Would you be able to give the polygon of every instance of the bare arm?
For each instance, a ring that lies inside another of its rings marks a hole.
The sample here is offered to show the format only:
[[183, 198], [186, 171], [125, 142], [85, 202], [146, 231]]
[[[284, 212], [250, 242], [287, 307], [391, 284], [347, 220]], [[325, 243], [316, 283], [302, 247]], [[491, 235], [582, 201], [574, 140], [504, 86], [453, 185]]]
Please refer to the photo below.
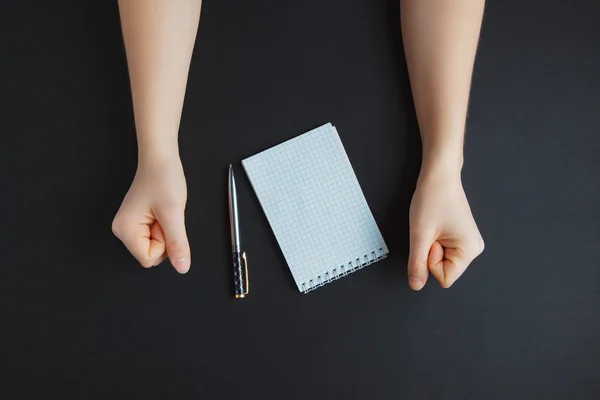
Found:
[[200, 16], [201, 0], [118, 0], [129, 71], [138, 143], [138, 168], [133, 182], [113, 222], [113, 230], [143, 266], [148, 267], [158, 264], [168, 255], [175, 268], [182, 274], [189, 269], [191, 259], [184, 221], [184, 213], [187, 194], [185, 178], [179, 157], [177, 138], [191, 58]]
[[201, 0], [119, 0], [119, 6], [130, 77], [138, 141], [141, 152], [161, 152], [177, 150], [177, 136], [191, 58], [200, 16]]
[[411, 288], [419, 290], [425, 283], [430, 270], [445, 288], [450, 286], [464, 271], [472, 260], [483, 251], [483, 243], [462, 188], [460, 173], [463, 163], [463, 142], [472, 73], [484, 8], [484, 0], [401, 0], [401, 20], [404, 44], [412, 91], [423, 144], [423, 158], [419, 180], [411, 206], [411, 244], [409, 262], [409, 275]]

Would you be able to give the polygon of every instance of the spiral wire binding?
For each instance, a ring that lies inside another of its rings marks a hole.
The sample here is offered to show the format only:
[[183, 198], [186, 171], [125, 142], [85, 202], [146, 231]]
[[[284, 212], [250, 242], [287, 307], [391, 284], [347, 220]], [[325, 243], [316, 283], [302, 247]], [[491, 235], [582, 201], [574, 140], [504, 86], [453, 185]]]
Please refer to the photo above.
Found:
[[362, 262], [360, 257], [351, 261], [346, 265], [342, 265], [338, 268], [333, 268], [330, 274], [329, 270], [323, 274], [319, 274], [315, 278], [301, 284], [302, 292], [305, 294], [320, 287], [354, 272], [382, 259], [386, 258], [388, 254], [384, 250], [383, 248], [378, 248], [379, 255], [377, 255], [375, 250], [368, 254], [363, 255]]

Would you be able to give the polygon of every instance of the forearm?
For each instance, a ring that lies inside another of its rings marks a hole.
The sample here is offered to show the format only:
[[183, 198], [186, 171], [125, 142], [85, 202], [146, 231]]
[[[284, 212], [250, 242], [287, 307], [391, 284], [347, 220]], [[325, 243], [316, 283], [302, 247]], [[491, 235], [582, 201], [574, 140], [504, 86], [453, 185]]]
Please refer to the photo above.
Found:
[[140, 158], [173, 155], [178, 154], [177, 138], [191, 58], [200, 16], [201, 0], [119, 0], [121, 22], [128, 64]]
[[463, 161], [463, 143], [472, 72], [484, 8], [484, 0], [401, 0], [401, 21], [404, 45], [410, 80], [423, 146], [423, 157], [421, 176], [440, 172], [453, 174], [459, 176]]

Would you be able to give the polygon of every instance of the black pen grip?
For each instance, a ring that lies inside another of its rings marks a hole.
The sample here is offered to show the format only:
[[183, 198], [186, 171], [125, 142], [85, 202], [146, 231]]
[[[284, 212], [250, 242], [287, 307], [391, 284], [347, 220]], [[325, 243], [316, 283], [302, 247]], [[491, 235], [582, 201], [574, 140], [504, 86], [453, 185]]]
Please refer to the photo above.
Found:
[[236, 297], [243, 297], [246, 293], [245, 294], [246, 282], [245, 269], [243, 265], [242, 257], [242, 253], [234, 251], [232, 254], [233, 262], [234, 289]]

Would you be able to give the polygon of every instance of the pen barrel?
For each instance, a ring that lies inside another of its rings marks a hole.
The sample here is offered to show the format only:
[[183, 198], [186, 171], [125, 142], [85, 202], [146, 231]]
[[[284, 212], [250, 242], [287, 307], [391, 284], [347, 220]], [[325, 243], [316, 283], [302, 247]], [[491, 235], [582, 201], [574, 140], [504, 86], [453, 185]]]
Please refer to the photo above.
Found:
[[245, 291], [246, 285], [246, 280], [249, 278], [245, 276], [245, 269], [243, 266], [242, 253], [238, 251], [232, 251], [233, 266], [234, 286], [234, 290], [236, 297], [244, 297], [246, 293]]

